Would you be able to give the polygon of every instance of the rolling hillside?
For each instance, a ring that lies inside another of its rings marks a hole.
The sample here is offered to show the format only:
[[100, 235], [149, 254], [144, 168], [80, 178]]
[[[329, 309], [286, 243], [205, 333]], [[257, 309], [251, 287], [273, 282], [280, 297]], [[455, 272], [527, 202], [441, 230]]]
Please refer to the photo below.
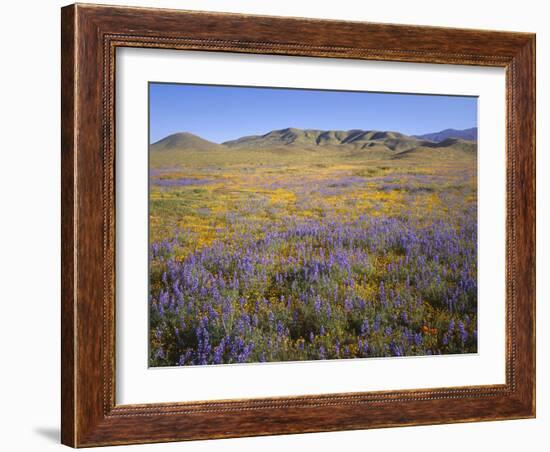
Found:
[[421, 144], [422, 140], [404, 135], [398, 132], [384, 131], [350, 130], [346, 131], [286, 128], [287, 129], [275, 130], [263, 135], [249, 136], [222, 143], [228, 148], [240, 148], [247, 147], [262, 148], [278, 146], [295, 146], [306, 147], [329, 146], [346, 146], [350, 148], [363, 148], [375, 146], [384, 146], [390, 150], [395, 151], [410, 149]]
[[204, 139], [196, 135], [186, 132], [182, 132], [170, 135], [154, 143], [150, 147], [151, 151], [180, 151], [185, 150], [200, 151], [205, 150], [210, 151], [224, 148], [221, 145]]
[[[263, 135], [246, 136], [219, 144], [204, 139], [187, 131], [170, 135], [151, 145], [151, 161], [154, 166], [160, 165], [179, 164], [189, 160], [192, 153], [192, 160], [215, 164], [231, 163], [235, 164], [266, 163], [272, 162], [274, 157], [285, 160], [318, 161], [322, 159], [331, 159], [360, 161], [365, 160], [399, 160], [404, 159], [410, 161], [434, 160], [473, 159], [477, 154], [477, 141], [460, 138], [443, 137], [448, 131], [443, 131], [438, 134], [430, 134], [436, 138], [432, 140], [407, 135], [393, 131], [361, 130], [327, 130], [287, 128], [271, 131]], [[457, 131], [466, 136], [472, 136], [470, 131]]]

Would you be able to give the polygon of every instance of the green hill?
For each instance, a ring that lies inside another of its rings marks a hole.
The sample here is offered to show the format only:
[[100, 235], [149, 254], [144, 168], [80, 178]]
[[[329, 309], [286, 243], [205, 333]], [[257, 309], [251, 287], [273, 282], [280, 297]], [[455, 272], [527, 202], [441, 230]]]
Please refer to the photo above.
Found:
[[161, 151], [180, 151], [184, 150], [199, 151], [207, 151], [224, 149], [221, 145], [204, 139], [196, 135], [186, 132], [180, 132], [168, 136], [150, 145], [150, 150], [154, 152]]

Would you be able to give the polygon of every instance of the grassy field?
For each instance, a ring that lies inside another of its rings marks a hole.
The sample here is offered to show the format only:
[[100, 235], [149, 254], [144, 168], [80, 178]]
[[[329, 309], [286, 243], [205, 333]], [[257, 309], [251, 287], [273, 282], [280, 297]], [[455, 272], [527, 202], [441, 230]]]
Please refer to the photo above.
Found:
[[465, 353], [477, 352], [477, 188], [475, 154], [459, 149], [448, 151], [426, 148], [389, 157], [374, 149], [345, 149], [329, 146], [313, 148], [203, 149], [195, 151], [158, 150], [150, 153], [150, 366], [164, 366]]

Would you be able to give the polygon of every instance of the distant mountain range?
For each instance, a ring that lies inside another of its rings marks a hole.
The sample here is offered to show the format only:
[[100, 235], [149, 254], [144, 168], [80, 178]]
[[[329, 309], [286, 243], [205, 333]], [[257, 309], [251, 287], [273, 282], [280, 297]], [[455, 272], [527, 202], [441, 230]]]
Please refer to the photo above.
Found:
[[356, 129], [346, 131], [287, 128], [269, 132], [263, 135], [246, 136], [219, 144], [204, 139], [196, 135], [187, 132], [183, 132], [170, 135], [154, 143], [150, 147], [151, 151], [223, 151], [245, 149], [290, 149], [294, 148], [309, 149], [319, 147], [324, 147], [333, 149], [366, 150], [377, 154], [397, 157], [397, 154], [406, 153], [416, 150], [442, 149], [447, 148], [474, 154], [477, 150], [477, 128], [461, 130], [447, 129], [439, 132], [417, 136], [411, 136], [392, 131], [360, 130]]
[[445, 140], [450, 138], [454, 138], [472, 141], [477, 141], [478, 130], [476, 126], [475, 128], [471, 128], [460, 130], [452, 129], [452, 128], [443, 130], [438, 132], [425, 134], [421, 135], [415, 135], [416, 138], [428, 140], [436, 142], [441, 142]]

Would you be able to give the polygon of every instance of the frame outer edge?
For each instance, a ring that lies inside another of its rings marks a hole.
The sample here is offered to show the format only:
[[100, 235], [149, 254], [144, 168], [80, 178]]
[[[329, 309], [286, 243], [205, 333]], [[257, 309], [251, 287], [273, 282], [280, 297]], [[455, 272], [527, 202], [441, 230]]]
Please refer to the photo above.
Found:
[[532, 227], [533, 241], [533, 269], [531, 277], [533, 294], [532, 306], [533, 318], [531, 343], [533, 359], [533, 365], [532, 388], [531, 394], [532, 400], [532, 415], [536, 418], [536, 389], [537, 385], [536, 368], [536, 255], [537, 251], [536, 246], [536, 145], [536, 55], [536, 34], [534, 34], [531, 43], [532, 50], [531, 54], [532, 62], [531, 66], [532, 70], [531, 80], [532, 80], [531, 92], [532, 98], [532, 116], [531, 120], [532, 128], [532, 158], [533, 158], [531, 171], [533, 180], [533, 209], [534, 215]]
[[61, 295], [61, 443], [75, 448], [77, 444], [76, 379], [76, 279], [76, 229], [75, 225], [76, 213], [76, 152], [76, 117], [77, 113], [76, 96], [76, 70], [77, 66], [76, 55], [76, 19], [76, 4], [61, 8], [61, 176]]
[[536, 135], [536, 34], [531, 34], [527, 43], [517, 54], [513, 63], [517, 68], [517, 114], [518, 118], [517, 131], [517, 174], [520, 184], [516, 193], [517, 208], [518, 256], [517, 299], [519, 307], [516, 325], [522, 329], [518, 332], [518, 356], [518, 366], [523, 377], [518, 388], [518, 393], [526, 417], [536, 417]]

